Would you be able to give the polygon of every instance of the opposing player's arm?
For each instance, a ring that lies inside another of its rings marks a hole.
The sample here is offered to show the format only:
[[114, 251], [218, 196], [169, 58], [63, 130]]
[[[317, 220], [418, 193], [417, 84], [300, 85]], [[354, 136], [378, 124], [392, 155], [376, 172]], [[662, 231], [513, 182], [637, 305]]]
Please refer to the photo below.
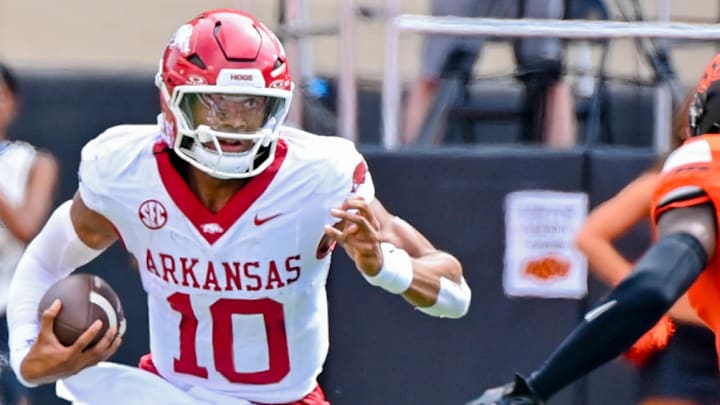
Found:
[[326, 227], [326, 234], [339, 242], [355, 262], [356, 266], [370, 283], [397, 294], [402, 294], [405, 299], [422, 311], [432, 316], [458, 318], [464, 315], [469, 307], [471, 292], [464, 279], [460, 262], [453, 256], [437, 249], [417, 230], [407, 222], [389, 213], [378, 200], [374, 198], [369, 204], [363, 197], [350, 197], [341, 206], [332, 211], [332, 215], [341, 220], [335, 227]]

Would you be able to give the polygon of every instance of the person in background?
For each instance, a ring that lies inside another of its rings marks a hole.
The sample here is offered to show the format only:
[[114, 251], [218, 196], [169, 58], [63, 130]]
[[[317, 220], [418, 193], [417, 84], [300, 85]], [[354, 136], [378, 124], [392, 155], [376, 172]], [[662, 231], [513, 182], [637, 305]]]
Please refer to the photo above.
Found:
[[[17, 263], [27, 244], [38, 232], [51, 211], [58, 178], [58, 166], [56, 160], [50, 153], [36, 150], [33, 146], [25, 142], [11, 140], [7, 130], [19, 112], [20, 101], [18, 81], [11, 69], [0, 62], [0, 317], [0, 350], [6, 357], [8, 353], [8, 338], [7, 323], [5, 315], [8, 302], [10, 284]], [[0, 403], [11, 405], [29, 403], [26, 390], [16, 379], [10, 368], [3, 367], [0, 373]]]
[[[706, 326], [691, 307], [686, 293], [679, 300], [654, 328], [640, 338], [626, 354], [627, 359], [639, 366], [638, 403], [644, 405], [701, 405], [717, 403], [720, 396], [720, 374], [718, 370], [718, 360], [714, 344], [714, 334]], [[652, 194], [660, 176], [664, 157], [650, 169], [631, 182], [613, 197], [594, 208], [576, 237], [576, 245], [586, 256], [593, 274], [609, 286], [615, 286], [629, 275], [634, 265], [614, 247], [613, 242], [634, 226], [649, 219]], [[671, 144], [673, 150], [689, 137], [688, 111], [693, 100], [692, 94], [678, 110], [674, 118]]]
[[[665, 162], [651, 199], [651, 218], [655, 240], [627, 277], [621, 282], [593, 309], [585, 314], [583, 321], [573, 329], [541, 366], [527, 377], [517, 374], [512, 382], [487, 390], [470, 404], [477, 405], [543, 404], [560, 390], [626, 351], [661, 319], [687, 291], [691, 307], [717, 337], [720, 332], [720, 265], [718, 223], [720, 204], [720, 72], [720, 53], [707, 64], [695, 91], [689, 113], [690, 138], [671, 153]], [[713, 398], [710, 403], [720, 403], [720, 398]], [[720, 343], [716, 338], [716, 352]]]
[[[574, 101], [570, 87], [562, 78], [562, 42], [556, 38], [527, 38], [513, 41], [517, 68], [514, 76], [526, 87], [521, 139], [525, 141], [545, 144], [552, 147], [573, 147], [576, 142], [576, 126]], [[417, 142], [437, 95], [443, 79], [449, 75], [461, 74], [465, 78], [471, 76], [473, 66], [485, 39], [477, 36], [464, 37], [436, 34], [427, 34], [423, 43], [420, 75], [411, 85], [407, 98], [407, 104], [404, 114], [401, 142], [405, 145], [412, 145]], [[562, 19], [565, 14], [565, 0], [433, 0], [431, 15], [436, 16], [455, 16], [499, 18], [531, 18]], [[439, 134], [435, 134], [436, 141], [444, 137]]]

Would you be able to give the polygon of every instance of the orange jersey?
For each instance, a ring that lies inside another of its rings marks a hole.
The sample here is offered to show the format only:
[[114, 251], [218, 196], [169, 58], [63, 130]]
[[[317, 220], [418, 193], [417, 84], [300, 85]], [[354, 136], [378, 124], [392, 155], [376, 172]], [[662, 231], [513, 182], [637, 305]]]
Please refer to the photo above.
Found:
[[[709, 202], [713, 203], [717, 212], [716, 217], [720, 218], [720, 147], [720, 135], [710, 134], [691, 138], [669, 156], [665, 163], [662, 174], [656, 187], [651, 204], [653, 223], [653, 233], [657, 232], [656, 225], [659, 218], [665, 211], [675, 208], [694, 206]], [[692, 306], [703, 321], [715, 332], [716, 336], [720, 333], [720, 255], [716, 254], [690, 289], [688, 295]], [[716, 347], [720, 353], [720, 342], [716, 340]], [[720, 245], [716, 251], [720, 252]]]

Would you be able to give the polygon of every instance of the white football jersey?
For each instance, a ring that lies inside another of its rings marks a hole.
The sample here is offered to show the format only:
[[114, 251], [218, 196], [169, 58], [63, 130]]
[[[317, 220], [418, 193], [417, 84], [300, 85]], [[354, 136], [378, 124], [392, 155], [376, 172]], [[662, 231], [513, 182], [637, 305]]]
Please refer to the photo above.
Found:
[[148, 295], [150, 346], [154, 363], [161, 375], [172, 383], [184, 389], [197, 385], [231, 396], [264, 403], [287, 402], [301, 398], [314, 389], [328, 350], [327, 302], [325, 288], [332, 246], [321, 246], [324, 225], [336, 222], [329, 211], [351, 195], [360, 195], [370, 202], [374, 197], [374, 187], [365, 162], [352, 143], [341, 138], [316, 136], [296, 129], [283, 128], [275, 159], [270, 167], [252, 179], [217, 213], [209, 212], [170, 163], [170, 151], [162, 141], [155, 126], [120, 126], [108, 130], [83, 148], [80, 169], [80, 193], [87, 206], [108, 218], [114, 225], [125, 247], [137, 260], [143, 285]]
[[[0, 195], [4, 196], [10, 204], [17, 206], [23, 202], [27, 188], [29, 173], [36, 156], [36, 149], [28, 143], [16, 141], [6, 141], [0, 143]], [[25, 244], [17, 239], [7, 228], [0, 220], [0, 314], [6, 311], [10, 283], [17, 263], [25, 248]]]

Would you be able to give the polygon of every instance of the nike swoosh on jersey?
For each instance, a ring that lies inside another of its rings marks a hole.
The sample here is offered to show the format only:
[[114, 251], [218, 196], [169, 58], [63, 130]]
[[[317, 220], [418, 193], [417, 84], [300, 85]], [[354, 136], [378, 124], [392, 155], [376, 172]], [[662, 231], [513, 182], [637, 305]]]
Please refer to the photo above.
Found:
[[256, 214], [254, 218], [254, 223], [257, 227], [265, 223], [282, 215], [284, 214], [282, 213], [278, 213], [267, 217], [261, 218]]

